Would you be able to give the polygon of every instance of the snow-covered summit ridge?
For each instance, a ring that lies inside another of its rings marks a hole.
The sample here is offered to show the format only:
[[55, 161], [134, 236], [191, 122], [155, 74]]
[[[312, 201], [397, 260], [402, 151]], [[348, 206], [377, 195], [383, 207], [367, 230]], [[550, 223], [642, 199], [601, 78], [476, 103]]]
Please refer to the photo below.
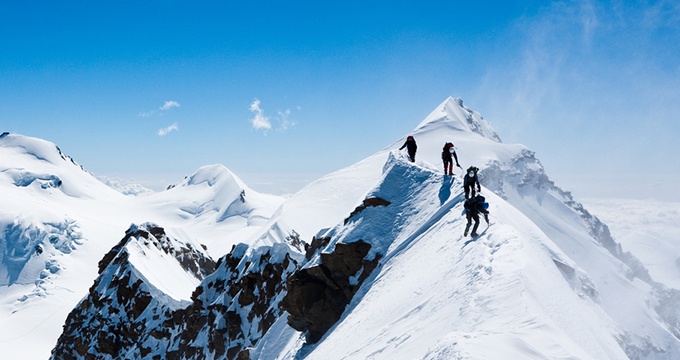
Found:
[[222, 164], [202, 166], [193, 174], [187, 177], [178, 184], [170, 187], [165, 191], [147, 196], [145, 201], [166, 204], [171, 202], [179, 204], [180, 216], [184, 218], [198, 218], [208, 214], [213, 214], [215, 218], [211, 215], [209, 221], [223, 222], [229, 219], [240, 223], [245, 220], [248, 224], [266, 222], [273, 211], [277, 207], [283, 202], [283, 198], [273, 195], [261, 194], [251, 189], [239, 178]]
[[459, 130], [472, 132], [489, 139], [498, 142], [502, 142], [500, 138], [487, 121], [477, 112], [472, 110], [464, 105], [462, 99], [449, 97], [441, 104], [416, 127], [414, 133], [420, 132], [440, 123], [445, 123], [449, 126]]
[[191, 293], [201, 280], [214, 270], [215, 264], [203, 247], [179, 229], [165, 229], [153, 223], [145, 223], [140, 225], [132, 224], [119, 244], [113, 247], [111, 251], [107, 253], [99, 264], [99, 273], [105, 272], [110, 265], [120, 263], [114, 259], [122, 256], [135, 270], [138, 275], [163, 293], [179, 301], [184, 300], [189, 300]]
[[[448, 142], [453, 142], [462, 169], [472, 166], [482, 169], [488, 164], [497, 161], [504, 162], [511, 161], [515, 155], [529, 149], [520, 144], [504, 144], [494, 130], [479, 113], [464, 106], [462, 99], [449, 97], [443, 102], [414, 129], [376, 153], [355, 164], [327, 175], [308, 185], [286, 201], [280, 213], [282, 219], [304, 239], [309, 239], [323, 228], [331, 228], [341, 220], [364, 199], [366, 193], [381, 177], [389, 152], [400, 149], [409, 134], [414, 136], [417, 146], [416, 162], [421, 166], [436, 166], [441, 172], [441, 155], [443, 146]], [[456, 175], [461, 175], [462, 170], [454, 167]]]
[[207, 165], [200, 168], [192, 175], [181, 182], [178, 186], [184, 186], [197, 185], [205, 183], [209, 186], [220, 186], [235, 190], [248, 188], [235, 174], [221, 164], [214, 164], [212, 165]]
[[65, 161], [87, 172], [83, 167], [70, 157], [62, 153], [58, 146], [48, 141], [36, 138], [15, 134], [9, 134], [0, 138], [0, 148], [19, 154], [23, 154], [31, 156], [39, 160], [47, 162], [54, 165], [58, 165]]
[[54, 143], [44, 140], [16, 134], [9, 134], [0, 138], [0, 185], [7, 185], [22, 188], [33, 196], [46, 197], [57, 196], [61, 193], [74, 198], [115, 198], [117, 194], [98, 180], [68, 155], [64, 154]]

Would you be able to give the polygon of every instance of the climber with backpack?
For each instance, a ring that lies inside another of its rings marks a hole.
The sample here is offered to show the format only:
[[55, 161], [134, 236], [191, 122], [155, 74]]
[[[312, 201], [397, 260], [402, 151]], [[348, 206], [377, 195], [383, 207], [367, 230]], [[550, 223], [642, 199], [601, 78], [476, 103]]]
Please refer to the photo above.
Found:
[[479, 213], [482, 213], [488, 226], [489, 224], [489, 219], [488, 217], [489, 213], [487, 209], [489, 204], [485, 202], [485, 198], [479, 194], [475, 196], [466, 200], [464, 204], [464, 212], [467, 218], [467, 224], [464, 232], [464, 236], [467, 236], [473, 219], [475, 222], [474, 226], [472, 230], [471, 237], [475, 237], [478, 236], [477, 231], [480, 221], [479, 217]]
[[[475, 194], [481, 192], [481, 186], [478, 179], [477, 173], [479, 170], [477, 167], [471, 166], [467, 169], [467, 173], [464, 178], [464, 186], [465, 196], [466, 200], [471, 198], [475, 196]], [[475, 192], [475, 186], [476, 185], [477, 189]]]
[[[462, 168], [458, 162], [457, 156], [454, 145], [450, 142], [447, 142], [444, 146], [442, 153], [442, 158], [444, 166], [444, 175], [453, 175], [452, 169], [453, 167], [453, 159], [455, 159], [457, 167]], [[448, 174], [447, 172], [448, 169]]]
[[408, 136], [406, 141], [399, 150], [403, 150], [406, 146], [411, 162], [415, 162], [415, 155], [417, 150], [417, 146], [413, 136]]

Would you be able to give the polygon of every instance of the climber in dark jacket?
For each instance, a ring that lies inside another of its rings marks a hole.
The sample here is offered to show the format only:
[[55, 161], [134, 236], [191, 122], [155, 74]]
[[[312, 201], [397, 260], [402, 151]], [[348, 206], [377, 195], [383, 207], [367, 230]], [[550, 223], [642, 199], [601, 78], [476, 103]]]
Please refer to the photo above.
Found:
[[[478, 178], [477, 173], [479, 169], [473, 166], [472, 166], [467, 169], [467, 173], [464, 178], [464, 184], [465, 198], [468, 199], [475, 196], [475, 194], [481, 192], [481, 187]], [[477, 189], [475, 192], [475, 186], [476, 185]]]
[[411, 162], [415, 162], [415, 155], [417, 150], [417, 146], [413, 136], [408, 136], [407, 140], [406, 141], [399, 150], [403, 150], [406, 146]]
[[474, 197], [466, 200], [464, 204], [465, 212], [467, 219], [467, 223], [465, 231], [463, 236], [467, 236], [472, 222], [474, 218], [475, 224], [472, 230], [471, 237], [475, 237], [478, 236], [477, 231], [480, 221], [479, 217], [479, 213], [484, 214], [484, 217], [487, 224], [489, 224], [488, 211], [485, 207], [485, 199], [482, 195], [478, 195]]
[[[454, 145], [448, 141], [444, 147], [442, 153], [442, 158], [444, 166], [444, 175], [453, 175], [452, 169], [453, 165], [453, 160], [455, 158], [456, 166], [462, 169], [462, 168], [458, 162], [457, 155], [454, 149]], [[448, 174], [447, 172], [448, 169]]]

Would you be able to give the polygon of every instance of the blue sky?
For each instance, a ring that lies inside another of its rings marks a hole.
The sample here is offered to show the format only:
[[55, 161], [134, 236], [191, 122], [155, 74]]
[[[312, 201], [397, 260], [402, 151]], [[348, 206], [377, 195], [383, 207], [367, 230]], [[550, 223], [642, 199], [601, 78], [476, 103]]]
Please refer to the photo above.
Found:
[[304, 1], [204, 2], [163, 1], [81, 2], [28, 1], [0, 3], [0, 130], [42, 138], [53, 142], [94, 174], [133, 179], [157, 190], [206, 164], [223, 163], [258, 191], [289, 194], [317, 177], [360, 161], [409, 132], [448, 96], [462, 97], [466, 105], [484, 115], [506, 143], [523, 143], [536, 152], [551, 177], [578, 197], [680, 197], [680, 45], [680, 0], [631, 2], [545, 1], [348, 2], [332, 3]]

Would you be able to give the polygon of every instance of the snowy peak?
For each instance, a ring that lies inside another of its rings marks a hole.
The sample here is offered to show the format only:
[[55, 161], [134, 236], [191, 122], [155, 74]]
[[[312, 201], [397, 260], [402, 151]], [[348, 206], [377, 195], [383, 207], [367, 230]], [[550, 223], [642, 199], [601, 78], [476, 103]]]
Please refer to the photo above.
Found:
[[432, 112], [414, 131], [414, 134], [442, 123], [458, 130], [471, 132], [486, 138], [500, 143], [501, 139], [493, 129], [479, 113], [474, 111], [463, 105], [463, 100], [460, 98], [455, 98], [449, 97]]
[[201, 167], [192, 175], [180, 183], [179, 186], [187, 186], [204, 184], [211, 187], [215, 186], [236, 192], [246, 188], [246, 185], [235, 175], [223, 165], [219, 164], [214, 164]]
[[[206, 276], [214, 271], [215, 265], [203, 246], [190, 239], [180, 230], [167, 230], [174, 232], [173, 236], [168, 236], [165, 229], [152, 223], [147, 223], [140, 225], [131, 224], [122, 241], [106, 254], [99, 264], [100, 275], [118, 257], [125, 257], [145, 278], [167, 294], [176, 295], [177, 300], [187, 299], [196, 284]], [[189, 281], [189, 291], [183, 296], [168, 287], [172, 286], [175, 290], [182, 279], [186, 279], [187, 274], [194, 279]], [[164, 268], [166, 274], [174, 272], [176, 276], [164, 277], [158, 275], [160, 268]]]
[[[671, 338], [649, 313], [651, 307], [644, 301], [634, 305], [635, 296], [651, 297], [644, 288], [638, 293], [635, 285], [620, 274], [604, 274], [602, 264], [612, 264], [613, 273], [620, 272], [620, 264], [594, 242], [587, 232], [577, 233], [578, 223], [563, 229], [565, 221], [583, 221], [569, 208], [556, 209], [545, 195], [543, 199], [546, 228], [558, 227], [573, 237], [556, 244], [531, 220], [499, 196], [483, 190], [491, 206], [492, 226], [483, 225], [480, 237], [464, 238], [465, 216], [461, 216], [464, 200], [462, 185], [459, 180], [407, 160], [402, 152], [392, 151], [388, 155], [381, 178], [347, 220], [323, 234], [323, 239], [313, 239], [312, 248], [319, 248], [301, 269], [288, 280], [288, 294], [281, 305], [290, 315], [287, 322], [294, 329], [307, 332], [307, 345], [291, 330], [270, 331], [251, 354], [257, 359], [282, 359], [370, 358], [383, 359], [406, 358], [437, 359], [442, 358], [546, 358], [603, 359], [648, 358], [631, 354], [670, 353], [677, 349]], [[535, 172], [524, 174], [521, 188], [527, 202], [543, 187], [541, 173], [528, 152], [517, 164], [532, 163]], [[627, 321], [633, 317], [644, 324], [645, 331], [629, 327]], [[588, 262], [573, 253], [581, 247], [588, 247]], [[333, 254], [339, 252], [355, 255], [337, 260]], [[560, 214], [557, 223], [546, 217], [549, 213]], [[321, 328], [321, 320], [338, 320]], [[282, 345], [276, 349], [266, 347], [275, 341]], [[507, 188], [508, 199], [515, 200], [512, 192]], [[334, 270], [334, 264], [340, 264], [343, 271]], [[271, 327], [278, 329], [284, 319]], [[328, 308], [340, 302], [342, 307]], [[625, 302], [625, 316], [620, 310]], [[379, 261], [378, 266], [366, 262]]]
[[276, 196], [257, 193], [251, 189], [239, 178], [223, 165], [218, 164], [200, 167], [193, 175], [187, 177], [177, 185], [172, 185], [165, 191], [147, 196], [143, 201], [162, 207], [162, 211], [173, 211], [180, 217], [184, 219], [197, 219], [208, 222], [222, 222], [245, 225], [255, 223], [259, 224], [267, 221], [275, 209], [283, 202], [283, 198]]
[[62, 153], [60, 149], [55, 144], [48, 141], [16, 134], [10, 134], [0, 138], [0, 148], [18, 154], [27, 155], [36, 159], [42, 161], [58, 166], [65, 162], [77, 167], [84, 171], [86, 170], [70, 157]]
[[[123, 238], [100, 262], [100, 274], [90, 289], [88, 294], [69, 315], [64, 326], [64, 330], [52, 352], [52, 359], [81, 358], [123, 358], [122, 351], [133, 350], [129, 353], [136, 358], [144, 357], [151, 350], [136, 341], [143, 335], [148, 333], [162, 315], [170, 317], [173, 311], [187, 305], [191, 298], [191, 294], [202, 278], [214, 270], [215, 264], [200, 247], [187, 240], [167, 236], [165, 229], [150, 223], [139, 225], [132, 225]], [[162, 332], [153, 332], [157, 337]]]
[[11, 185], [36, 194], [49, 195], [62, 193], [71, 197], [86, 197], [93, 198], [116, 197], [112, 190], [96, 179], [79, 164], [70, 157], [66, 155], [53, 143], [40, 139], [13, 134], [0, 137], [0, 185]]

